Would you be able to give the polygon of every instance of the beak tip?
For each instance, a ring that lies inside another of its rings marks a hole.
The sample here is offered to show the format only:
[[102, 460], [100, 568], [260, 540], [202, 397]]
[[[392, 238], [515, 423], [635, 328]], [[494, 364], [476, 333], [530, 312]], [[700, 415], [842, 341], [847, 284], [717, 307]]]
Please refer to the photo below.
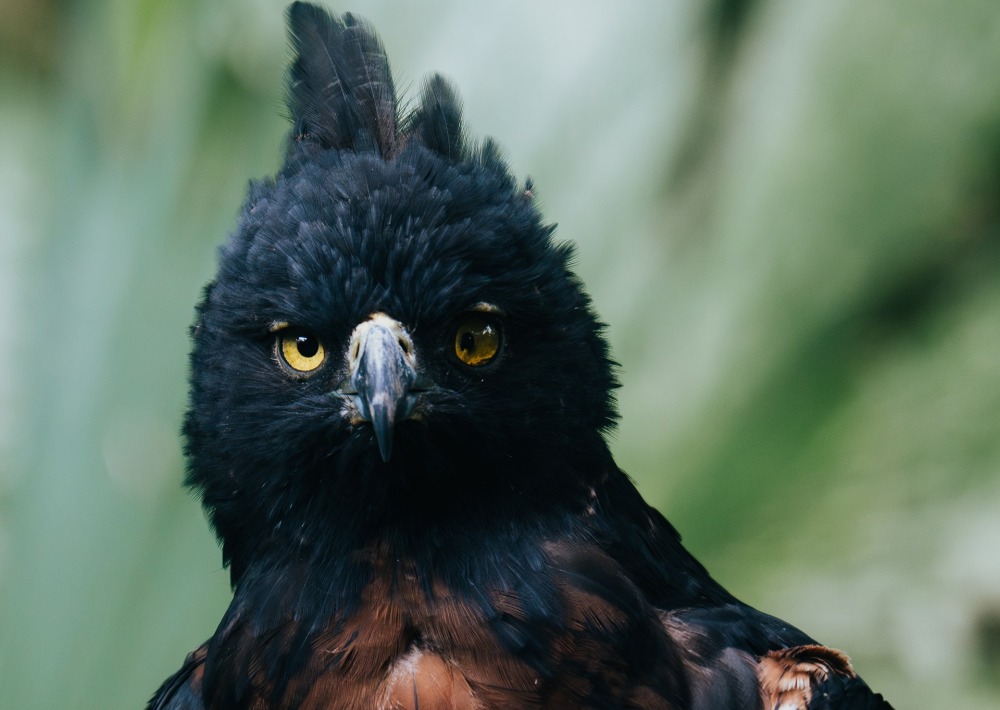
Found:
[[377, 442], [379, 453], [383, 462], [388, 463], [392, 454], [392, 442], [391, 438], [385, 438], [379, 437]]
[[388, 407], [376, 404], [371, 407], [372, 413], [371, 421], [378, 450], [383, 462], [388, 462], [392, 454], [394, 438], [394, 428], [395, 412]]

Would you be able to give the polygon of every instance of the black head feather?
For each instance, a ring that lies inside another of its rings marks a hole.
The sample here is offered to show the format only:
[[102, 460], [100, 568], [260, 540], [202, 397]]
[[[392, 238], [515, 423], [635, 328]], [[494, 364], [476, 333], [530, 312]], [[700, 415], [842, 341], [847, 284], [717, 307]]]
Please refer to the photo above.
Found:
[[[434, 517], [453, 525], [458, 516], [503, 520], [586, 491], [593, 461], [609, 459], [602, 435], [615, 421], [613, 363], [587, 296], [570, 268], [571, 248], [554, 243], [528, 191], [517, 184], [492, 140], [473, 148], [465, 139], [457, 93], [439, 76], [428, 81], [413, 112], [401, 118], [387, 61], [376, 35], [355, 17], [332, 18], [314, 6], [296, 2], [288, 12], [296, 55], [289, 80], [293, 131], [284, 166], [275, 178], [252, 184], [236, 232], [221, 250], [219, 271], [199, 307], [192, 357], [191, 398], [185, 426], [190, 484], [199, 489], [237, 579], [247, 558], [268, 547], [284, 549], [362, 530], [384, 530], [385, 524], [423, 527]], [[353, 329], [376, 313], [385, 313], [409, 330], [425, 383], [419, 413], [397, 427], [391, 461], [381, 461], [371, 425], [345, 415], [348, 345]], [[497, 362], [478, 370], [464, 366], [453, 357], [455, 319], [488, 303], [503, 321], [503, 350]], [[309, 378], [290, 377], [279, 365], [274, 330], [282, 322], [310, 331], [330, 353], [326, 365]]]
[[451, 160], [457, 160], [461, 158], [465, 149], [465, 142], [463, 134], [460, 99], [452, 86], [441, 75], [434, 75], [425, 85], [419, 102], [419, 106], [412, 116], [410, 130], [424, 145]]
[[296, 57], [289, 74], [289, 102], [297, 140], [314, 140], [328, 148], [360, 150], [370, 146], [387, 159], [396, 153], [398, 116], [394, 85], [385, 51], [373, 29], [362, 20], [348, 13], [338, 20], [316, 6], [296, 1], [288, 9], [289, 30]]

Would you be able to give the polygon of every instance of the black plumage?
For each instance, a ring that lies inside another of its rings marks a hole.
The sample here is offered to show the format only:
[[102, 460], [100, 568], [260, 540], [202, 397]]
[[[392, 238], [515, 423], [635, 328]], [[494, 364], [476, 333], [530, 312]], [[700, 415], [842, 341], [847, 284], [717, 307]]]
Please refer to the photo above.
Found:
[[274, 179], [252, 183], [236, 231], [220, 252], [218, 276], [205, 290], [193, 331], [190, 404], [185, 424], [190, 486], [200, 493], [230, 568], [235, 597], [217, 630], [157, 692], [152, 708], [488, 708], [501, 707], [681, 708], [773, 707], [848, 708], [889, 707], [856, 677], [845, 657], [734, 598], [684, 549], [674, 528], [643, 500], [609, 453], [604, 436], [616, 422], [614, 365], [588, 297], [570, 268], [571, 248], [554, 242], [528, 187], [517, 184], [492, 141], [474, 145], [465, 138], [457, 94], [441, 77], [428, 80], [413, 111], [401, 115], [385, 53], [373, 31], [351, 14], [335, 19], [314, 6], [295, 2], [288, 12], [295, 57], [288, 79], [292, 130], [283, 167]]

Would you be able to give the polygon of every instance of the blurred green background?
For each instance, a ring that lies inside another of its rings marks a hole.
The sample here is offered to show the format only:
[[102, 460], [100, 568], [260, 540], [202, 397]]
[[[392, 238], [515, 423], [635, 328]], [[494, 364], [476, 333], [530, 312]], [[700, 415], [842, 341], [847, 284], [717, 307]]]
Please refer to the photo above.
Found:
[[[900, 708], [1000, 708], [1000, 10], [995, 1], [739, 0], [472, 3], [355, 1], [349, 8], [370, 18], [382, 34], [402, 88], [437, 69], [458, 82], [472, 133], [500, 138], [518, 175], [532, 175], [545, 213], [578, 248], [578, 261], [623, 367], [622, 425], [613, 442], [620, 463], [684, 534], [688, 545], [733, 592], [849, 652], [862, 674]], [[279, 0], [0, 0], [0, 321], [12, 342], [0, 349], [0, 708], [136, 708], [215, 627], [229, 599], [227, 575], [197, 502], [181, 488], [183, 465], [177, 432], [185, 401], [186, 331], [200, 287], [213, 273], [215, 248], [232, 228], [247, 180], [276, 170], [283, 136], [282, 77], [288, 54]]]

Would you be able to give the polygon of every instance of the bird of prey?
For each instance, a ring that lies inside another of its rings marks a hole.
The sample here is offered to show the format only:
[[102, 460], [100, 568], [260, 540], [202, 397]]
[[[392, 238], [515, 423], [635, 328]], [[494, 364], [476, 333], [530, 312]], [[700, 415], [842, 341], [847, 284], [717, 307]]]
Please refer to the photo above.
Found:
[[220, 252], [218, 274], [205, 289], [193, 329], [189, 405], [184, 426], [190, 486], [200, 494], [230, 570], [234, 598], [214, 633], [153, 696], [149, 708], [341, 708], [345, 709], [640, 708], [672, 710], [742, 708], [874, 709], [890, 707], [858, 678], [845, 655], [742, 603], [720, 586], [683, 546], [672, 524], [644, 501], [609, 453], [606, 436], [615, 423], [615, 365], [588, 296], [570, 267], [571, 248], [554, 240], [527, 184], [516, 182], [493, 142], [468, 139], [455, 90], [439, 76], [429, 79], [409, 111], [400, 107], [383, 46], [366, 22], [297, 1], [287, 11], [295, 57], [288, 78], [291, 130], [283, 165], [275, 177], [252, 183], [236, 229]]

